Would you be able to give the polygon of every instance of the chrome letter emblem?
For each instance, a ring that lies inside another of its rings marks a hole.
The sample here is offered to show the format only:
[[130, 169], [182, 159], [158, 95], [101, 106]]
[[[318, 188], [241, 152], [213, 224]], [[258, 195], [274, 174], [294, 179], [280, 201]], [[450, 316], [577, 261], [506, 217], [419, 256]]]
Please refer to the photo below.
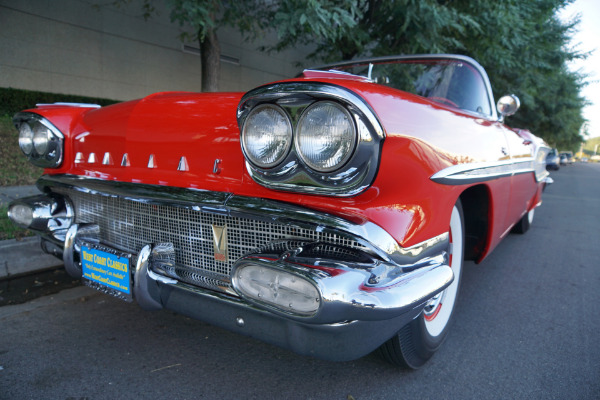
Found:
[[228, 262], [227, 232], [227, 226], [222, 226], [212, 225], [213, 238], [214, 250], [214, 256], [215, 260], [223, 262]]

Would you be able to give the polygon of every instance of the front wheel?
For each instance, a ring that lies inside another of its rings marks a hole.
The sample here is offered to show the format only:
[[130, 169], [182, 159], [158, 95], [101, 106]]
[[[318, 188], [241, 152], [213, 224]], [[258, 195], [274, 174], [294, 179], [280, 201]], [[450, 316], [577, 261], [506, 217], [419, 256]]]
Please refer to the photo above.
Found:
[[533, 210], [528, 211], [515, 225], [512, 230], [515, 233], [523, 234], [527, 232], [529, 229], [533, 221], [535, 209], [531, 209]]
[[461, 205], [459, 200], [452, 211], [449, 230], [450, 236], [448, 253], [449, 263], [454, 275], [454, 280], [446, 289], [428, 301], [422, 313], [416, 318], [401, 329], [398, 333], [379, 348], [380, 354], [391, 363], [404, 367], [416, 369], [422, 366], [426, 361], [430, 359], [446, 338], [450, 327], [461, 279], [463, 262], [464, 242], [464, 233], [463, 214]]

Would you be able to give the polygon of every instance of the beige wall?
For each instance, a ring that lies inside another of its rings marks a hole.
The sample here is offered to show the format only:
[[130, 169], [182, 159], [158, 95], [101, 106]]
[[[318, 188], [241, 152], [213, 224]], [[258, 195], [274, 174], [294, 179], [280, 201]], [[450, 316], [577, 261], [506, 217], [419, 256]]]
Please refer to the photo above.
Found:
[[[159, 10], [159, 15], [147, 20], [143, 19], [139, 0], [121, 7], [96, 5], [110, 3], [106, 0], [0, 0], [0, 87], [5, 87], [124, 100], [141, 97], [154, 92], [174, 90], [201, 91], [200, 56], [185, 51], [178, 37], [182, 30], [178, 25], [170, 22], [167, 10]], [[222, 28], [219, 32], [222, 54], [235, 62], [222, 62], [220, 87], [221, 91], [245, 91], [261, 84], [295, 75], [302, 69], [296, 65], [299, 61], [305, 66], [304, 56], [308, 50], [302, 49], [267, 55], [255, 49], [265, 42], [246, 43], [234, 29]]]

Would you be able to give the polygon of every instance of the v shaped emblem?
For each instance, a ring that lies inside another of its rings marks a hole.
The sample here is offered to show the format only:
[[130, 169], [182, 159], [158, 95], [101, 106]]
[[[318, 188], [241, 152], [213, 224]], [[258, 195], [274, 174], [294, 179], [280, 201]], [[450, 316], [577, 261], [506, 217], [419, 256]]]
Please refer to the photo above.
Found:
[[222, 226], [212, 225], [213, 238], [214, 250], [214, 254], [215, 260], [225, 262], [228, 260], [227, 232], [227, 225]]

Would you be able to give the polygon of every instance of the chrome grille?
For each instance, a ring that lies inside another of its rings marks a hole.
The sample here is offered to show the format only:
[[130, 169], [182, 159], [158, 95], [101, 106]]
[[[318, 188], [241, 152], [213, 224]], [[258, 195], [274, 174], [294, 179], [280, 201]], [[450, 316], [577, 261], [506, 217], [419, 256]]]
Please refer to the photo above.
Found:
[[[175, 278], [195, 285], [222, 291], [230, 291], [230, 271], [235, 261], [244, 255], [275, 240], [284, 239], [300, 239], [304, 241], [318, 241], [352, 248], [365, 249], [358, 242], [343, 236], [292, 226], [257, 220], [234, 217], [204, 212], [200, 210], [167, 205], [159, 205], [112, 196], [86, 193], [62, 188], [55, 191], [69, 197], [75, 207], [76, 223], [92, 223], [100, 225], [100, 241], [109, 246], [136, 255], [146, 244], [169, 242], [174, 245], [177, 266], [167, 272]], [[223, 226], [227, 225], [228, 251], [228, 262], [215, 261], [212, 225]]]

